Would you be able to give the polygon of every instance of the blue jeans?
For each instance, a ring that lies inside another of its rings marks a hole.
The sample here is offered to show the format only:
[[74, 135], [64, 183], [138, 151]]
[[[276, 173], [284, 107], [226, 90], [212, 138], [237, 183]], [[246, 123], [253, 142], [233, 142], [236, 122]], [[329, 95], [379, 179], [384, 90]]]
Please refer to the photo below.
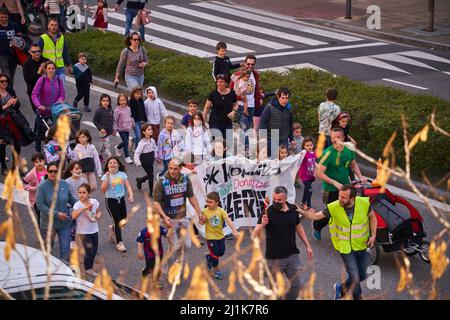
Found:
[[128, 88], [130, 91], [134, 88], [136, 87], [140, 87], [142, 88], [144, 80], [144, 74], [137, 76], [133, 76], [125, 74], [124, 78]]
[[124, 152], [125, 158], [129, 157], [128, 143], [129, 141], [129, 132], [127, 131], [119, 131], [119, 134], [122, 141], [117, 147], [119, 149], [123, 148]]
[[[69, 262], [70, 257], [70, 253], [71, 231], [71, 224], [69, 224], [61, 228], [60, 228], [54, 231], [58, 237], [59, 244], [60, 250], [60, 258], [64, 261]], [[46, 243], [47, 235], [47, 228], [43, 227], [40, 231], [45, 243]], [[52, 234], [52, 239], [51, 244], [52, 248], [54, 244], [54, 238]]]
[[159, 174], [160, 176], [161, 174], [161, 176], [165, 174], [165, 173], [168, 169], [169, 163], [171, 159], [167, 159], [169, 160], [165, 160], [161, 161], [163, 162], [163, 169]]
[[[247, 130], [253, 127], [253, 120], [254, 108], [248, 108], [248, 116], [243, 113], [244, 109], [244, 106], [240, 105], [238, 111], [240, 128], [241, 130], [241, 141], [244, 141], [245, 149], [247, 152], [249, 145], [249, 140]], [[245, 136], [245, 142], [244, 139], [244, 134]]]
[[141, 129], [143, 121], [135, 121], [135, 127], [133, 129], [135, 137], [134, 139], [133, 137], [133, 141], [135, 144], [136, 149], [141, 138]]
[[364, 281], [367, 277], [367, 269], [369, 265], [369, 253], [365, 250], [360, 251], [353, 251], [348, 254], [341, 254], [348, 277], [345, 283], [341, 284], [345, 292], [347, 290], [351, 290], [353, 294], [353, 299], [357, 300], [361, 299], [362, 294], [361, 289], [360, 282]]
[[59, 67], [61, 68], [56, 68], [56, 70], [55, 74], [60, 77], [63, 83], [63, 84], [65, 91], [67, 87], [66, 84], [65, 71], [64, 67]]
[[[138, 9], [134, 9], [126, 8], [126, 21], [125, 36], [128, 36], [130, 33], [131, 28], [133, 19], [137, 15], [138, 11]], [[145, 40], [145, 27], [142, 23], [139, 28], [140, 33], [142, 41], [143, 40]]]

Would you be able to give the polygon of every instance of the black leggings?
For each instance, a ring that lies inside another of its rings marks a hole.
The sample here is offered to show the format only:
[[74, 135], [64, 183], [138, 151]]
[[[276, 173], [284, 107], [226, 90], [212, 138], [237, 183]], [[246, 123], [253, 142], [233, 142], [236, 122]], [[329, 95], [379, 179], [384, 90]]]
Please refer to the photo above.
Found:
[[125, 200], [125, 196], [119, 199], [120, 200], [113, 198], [106, 198], [106, 203], [107, 209], [114, 221], [114, 229], [116, 238], [116, 242], [118, 243], [122, 241], [122, 238], [121, 229], [119, 225], [119, 222], [127, 217], [127, 212]]
[[308, 207], [311, 207], [312, 189], [312, 184], [313, 180], [305, 180], [307, 181], [302, 181], [304, 185], [304, 191], [302, 200], [302, 204], [307, 204]]
[[[338, 200], [339, 192], [340, 191], [331, 191], [324, 195], [324, 199], [322, 200], [326, 200], [326, 204], [328, 204], [337, 200]], [[314, 221], [313, 222], [313, 226], [315, 230], [320, 231], [328, 224], [329, 220], [329, 218], [327, 217], [320, 220]]]
[[140, 178], [138, 178], [141, 183], [146, 181], [148, 179], [150, 196], [152, 196], [153, 192], [153, 187], [154, 175], [153, 171], [154, 159], [154, 152], [149, 152], [151, 153], [144, 153], [140, 155], [140, 161], [142, 166], [146, 173], [146, 175]]
[[[6, 160], [6, 147], [7, 145], [2, 143], [1, 145], [0, 143], [0, 162], [2, 169], [7, 169]], [[16, 141], [13, 146], [18, 155], [20, 156], [21, 147]], [[12, 156], [12, 163], [11, 168], [14, 168], [15, 164], [16, 166], [15, 158], [16, 157]]]
[[84, 83], [76, 83], [77, 92], [77, 96], [73, 99], [77, 102], [79, 102], [83, 97], [84, 99], [84, 106], [89, 106], [90, 98], [90, 83], [86, 83], [82, 82]]

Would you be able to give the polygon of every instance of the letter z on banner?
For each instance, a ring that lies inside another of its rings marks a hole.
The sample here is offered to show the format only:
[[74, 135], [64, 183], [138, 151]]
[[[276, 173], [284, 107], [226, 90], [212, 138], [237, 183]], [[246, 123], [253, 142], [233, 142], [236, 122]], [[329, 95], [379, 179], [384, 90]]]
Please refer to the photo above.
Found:
[[[238, 229], [245, 226], [255, 226], [264, 206], [264, 199], [267, 194], [271, 200], [271, 195], [274, 188], [281, 185], [288, 189], [288, 202], [294, 203], [296, 194], [294, 183], [299, 167], [306, 151], [296, 155], [290, 156], [282, 161], [274, 160], [263, 161], [258, 163], [243, 157], [231, 157], [210, 163], [204, 163], [196, 168], [197, 174], [189, 174], [194, 189], [194, 193], [197, 198], [201, 208], [204, 208], [207, 193], [215, 191], [220, 195], [222, 207]], [[199, 225], [195, 211], [188, 201], [187, 206], [188, 216], [195, 219], [196, 225], [202, 235], [204, 235], [204, 226]], [[227, 226], [224, 230], [225, 234], [231, 232]]]

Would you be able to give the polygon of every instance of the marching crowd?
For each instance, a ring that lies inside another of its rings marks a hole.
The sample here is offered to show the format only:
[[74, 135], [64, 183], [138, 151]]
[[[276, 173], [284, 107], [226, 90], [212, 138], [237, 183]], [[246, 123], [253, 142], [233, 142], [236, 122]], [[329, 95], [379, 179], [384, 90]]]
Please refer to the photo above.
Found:
[[[295, 299], [301, 286], [299, 252], [296, 243], [296, 235], [302, 240], [312, 260], [313, 252], [301, 223], [301, 216], [311, 219], [314, 240], [321, 240], [321, 230], [328, 224], [334, 247], [342, 256], [348, 275], [346, 283], [335, 283], [336, 300], [351, 290], [355, 299], [361, 299], [360, 282], [365, 279], [368, 260], [367, 248], [374, 244], [376, 232], [376, 220], [367, 199], [356, 196], [355, 188], [349, 183], [356, 177], [365, 182], [356, 162], [354, 148], [356, 141], [349, 135], [351, 117], [336, 104], [338, 93], [334, 88], [326, 89], [324, 102], [318, 107], [318, 132], [326, 136], [323, 154], [318, 160], [315, 151], [315, 137], [302, 135], [302, 124], [293, 121], [293, 106], [289, 101], [291, 94], [289, 88], [281, 87], [273, 93], [264, 92], [254, 56], [249, 54], [241, 64], [232, 64], [226, 53], [226, 43], [218, 42], [212, 68], [212, 77], [216, 87], [208, 96], [202, 112], [196, 99], [187, 100], [187, 112], [179, 123], [167, 111], [154, 85], [144, 89], [144, 69], [150, 62], [142, 42], [143, 33], [127, 32], [125, 46], [120, 55], [114, 80], [115, 87], [122, 75], [130, 93], [120, 93], [115, 101], [107, 94], [101, 95], [93, 117], [95, 131], [73, 127], [74, 142], [69, 145], [65, 157], [56, 137], [55, 114], [56, 105], [68, 108], [74, 113], [91, 113], [94, 104], [90, 100], [91, 71], [88, 65], [89, 53], [78, 53], [78, 63], [72, 65], [58, 18], [49, 18], [47, 32], [29, 45], [27, 59], [21, 63], [10, 45], [10, 39], [23, 36], [20, 26], [11, 21], [9, 12], [2, 7], [0, 15], [0, 159], [3, 175], [7, 174], [7, 146], [20, 155], [21, 148], [34, 142], [33, 169], [22, 177], [44, 238], [47, 234], [50, 208], [60, 162], [65, 159], [63, 178], [59, 181], [51, 233], [53, 242], [58, 235], [61, 259], [68, 261], [75, 237], [79, 236], [85, 250], [84, 267], [87, 274], [96, 276], [93, 266], [98, 246], [98, 221], [102, 215], [100, 202], [91, 196], [99, 188], [104, 195], [106, 208], [112, 220], [108, 231], [119, 252], [126, 252], [120, 225], [127, 216], [127, 203], [134, 203], [135, 189], [142, 190], [144, 182], [148, 181], [148, 195], [153, 198], [154, 208], [162, 219], [160, 235], [166, 237], [170, 249], [190, 248], [192, 238], [181, 231], [189, 227], [191, 219], [186, 213], [187, 199], [195, 210], [200, 224], [205, 225], [205, 237], [209, 252], [205, 256], [207, 267], [218, 280], [224, 278], [218, 264], [225, 251], [225, 240], [237, 235], [235, 226], [221, 206], [219, 195], [215, 192], [207, 193], [205, 209], [200, 207], [187, 172], [194, 172], [197, 165], [222, 159], [231, 154], [226, 145], [233, 133], [233, 123], [238, 122], [243, 151], [241, 156], [257, 161], [281, 159], [304, 152], [295, 185], [304, 190], [300, 205], [287, 203], [287, 188], [280, 186], [275, 188], [271, 200], [266, 199], [266, 207], [253, 232], [254, 238], [266, 231], [266, 257], [270, 270], [281, 270], [291, 282], [286, 298]], [[157, 255], [163, 257], [163, 246], [159, 237], [159, 250], [153, 250], [151, 243], [152, 234], [144, 227], [137, 238], [138, 257], [145, 260], [144, 276], [152, 275]], [[16, 64], [21, 64], [30, 103], [19, 102], [13, 87]], [[312, 207], [312, 184], [317, 178], [323, 181], [325, 209], [317, 213]], [[65, 69], [75, 75], [77, 96], [67, 105]], [[131, 182], [126, 172], [135, 166], [142, 166], [146, 174]], [[35, 116], [34, 131], [21, 113], [28, 103]], [[256, 139], [258, 146], [255, 154], [251, 153], [252, 138]], [[226, 222], [233, 233], [225, 236], [223, 228]], [[153, 277], [155, 286], [161, 287], [159, 274]], [[118, 134], [121, 142], [115, 146], [111, 144]], [[162, 166], [161, 172], [154, 173], [155, 165]], [[101, 142], [100, 147], [93, 144], [93, 137]], [[260, 137], [263, 131], [267, 132], [267, 140]], [[78, 105], [83, 99], [83, 109], [79, 110]], [[12, 156], [12, 169], [17, 163]], [[140, 8], [132, 8], [135, 16]], [[279, 146], [275, 154], [272, 145]]]

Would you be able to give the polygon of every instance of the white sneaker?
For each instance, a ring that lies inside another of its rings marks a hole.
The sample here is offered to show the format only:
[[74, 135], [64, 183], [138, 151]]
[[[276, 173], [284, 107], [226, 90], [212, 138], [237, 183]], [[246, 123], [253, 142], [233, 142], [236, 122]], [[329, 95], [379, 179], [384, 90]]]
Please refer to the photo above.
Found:
[[120, 150], [117, 146], [118, 145], [114, 146], [116, 156], [119, 157], [121, 157], [122, 154]]
[[97, 277], [99, 275], [93, 270], [95, 269], [88, 269], [90, 270], [86, 270], [85, 273], [93, 277]]
[[71, 241], [70, 244], [70, 250], [73, 250], [76, 244], [75, 245], [75, 241]]
[[123, 243], [122, 241], [120, 242], [116, 245], [116, 249], [120, 252], [126, 252], [126, 248]]
[[125, 160], [126, 163], [128, 164], [132, 164], [133, 162], [131, 158], [130, 157], [126, 157]]

